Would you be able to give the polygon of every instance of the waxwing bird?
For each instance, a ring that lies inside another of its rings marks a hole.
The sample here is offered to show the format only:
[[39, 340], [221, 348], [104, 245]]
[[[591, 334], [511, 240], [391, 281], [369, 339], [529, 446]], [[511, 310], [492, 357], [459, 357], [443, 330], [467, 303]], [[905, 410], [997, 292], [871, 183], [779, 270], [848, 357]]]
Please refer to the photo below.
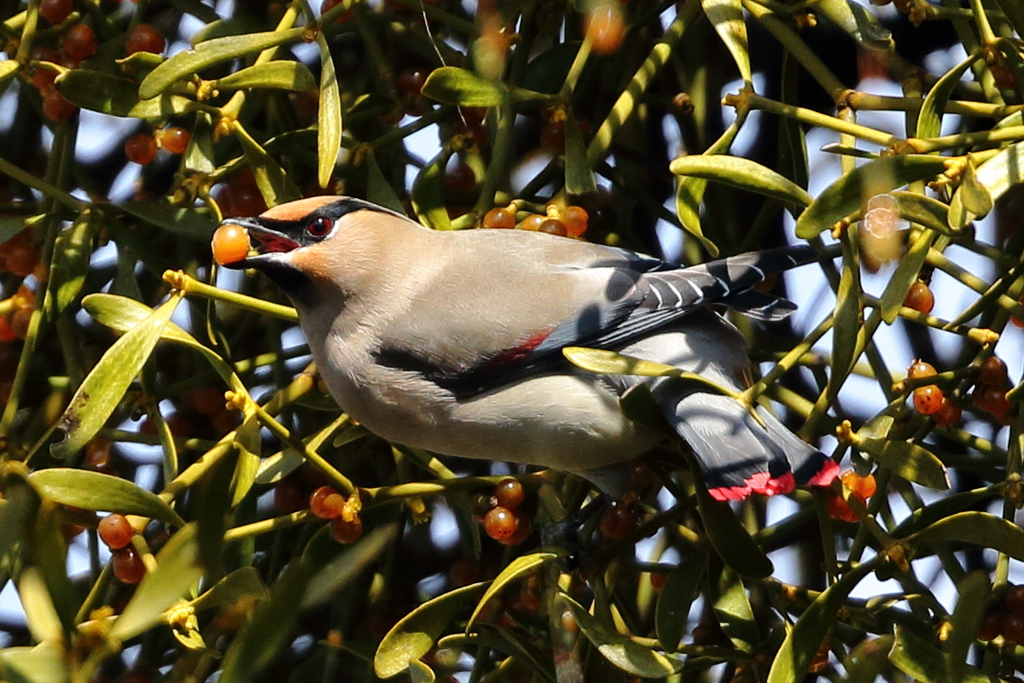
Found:
[[708, 304], [724, 304], [759, 320], [779, 320], [795, 310], [793, 303], [751, 288], [767, 275], [820, 258], [811, 247], [790, 247], [742, 255], [689, 268], [625, 250], [524, 230], [434, 231], [392, 211], [358, 199], [328, 195], [275, 206], [257, 218], [226, 219], [220, 230], [245, 230], [250, 242], [228, 268], [255, 268], [273, 279], [295, 304], [313, 356], [331, 394], [352, 417], [386, 440], [449, 455], [536, 464], [582, 474], [607, 490], [614, 490], [609, 472], [664, 440], [664, 433], [625, 418], [618, 399], [629, 389], [646, 382], [667, 422], [693, 450], [710, 493], [719, 500], [740, 499], [751, 493], [786, 493], [798, 485], [828, 485], [836, 476], [838, 465], [793, 434], [762, 407], [753, 413], [729, 395], [674, 379], [588, 373], [566, 362], [561, 350], [569, 345], [603, 349], [682, 368], [738, 392], [750, 368], [744, 337]]

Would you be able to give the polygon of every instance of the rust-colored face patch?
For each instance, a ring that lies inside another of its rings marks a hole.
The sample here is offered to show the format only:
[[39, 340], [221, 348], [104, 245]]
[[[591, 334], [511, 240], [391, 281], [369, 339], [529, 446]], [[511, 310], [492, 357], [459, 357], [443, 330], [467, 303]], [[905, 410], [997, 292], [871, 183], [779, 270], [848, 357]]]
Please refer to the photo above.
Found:
[[295, 221], [303, 218], [315, 210], [323, 206], [347, 198], [336, 195], [328, 195], [311, 197], [282, 204], [274, 207], [261, 214], [260, 217], [280, 221]]

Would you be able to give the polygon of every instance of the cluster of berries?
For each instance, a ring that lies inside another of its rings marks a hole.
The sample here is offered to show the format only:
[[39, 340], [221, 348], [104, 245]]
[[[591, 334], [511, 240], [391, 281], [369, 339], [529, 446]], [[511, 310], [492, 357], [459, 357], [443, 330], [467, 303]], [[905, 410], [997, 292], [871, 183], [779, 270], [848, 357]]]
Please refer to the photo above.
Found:
[[180, 126], [167, 127], [155, 134], [138, 134], [130, 136], [126, 141], [124, 147], [125, 153], [129, 161], [142, 165], [151, 163], [161, 147], [172, 154], [179, 155], [185, 152], [190, 141], [190, 135], [188, 131]]
[[[546, 209], [546, 215], [531, 214], [518, 223], [518, 228], [522, 230], [543, 232], [559, 236], [580, 237], [588, 228], [589, 216], [586, 210], [578, 206], [571, 206], [561, 209], [555, 205], [548, 205]], [[482, 228], [499, 229], [509, 229], [517, 227], [516, 212], [514, 205], [506, 207], [499, 207], [492, 209], [485, 214], [482, 223]]]
[[[876, 483], [872, 474], [862, 477], [852, 470], [848, 470], [842, 474], [840, 478], [842, 483], [861, 503], [866, 504], [868, 498], [874, 495], [876, 491]], [[850, 522], [857, 522], [859, 518], [843, 497], [828, 491], [826, 502], [826, 508], [829, 516], [835, 519]]]
[[519, 545], [530, 535], [532, 528], [530, 517], [518, 508], [525, 499], [525, 491], [521, 483], [515, 479], [510, 477], [502, 480], [495, 486], [491, 496], [481, 501], [477, 517], [483, 524], [485, 533], [491, 538], [505, 545]]
[[[32, 67], [30, 79], [42, 96], [42, 108], [44, 116], [52, 122], [59, 123], [67, 120], [75, 113], [75, 107], [59, 93], [54, 83], [59, 72], [46, 64], [53, 64], [72, 69], [78, 68], [80, 63], [93, 57], [98, 50], [98, 40], [95, 29], [85, 21], [68, 26], [60, 35], [59, 50], [43, 45], [34, 45], [31, 53]], [[128, 55], [140, 52], [162, 53], [165, 47], [165, 39], [159, 30], [149, 24], [137, 23], [130, 29], [125, 45], [125, 50]], [[54, 26], [60, 26], [68, 20], [74, 9], [74, 0], [41, 0], [38, 9], [39, 16]]]
[[341, 494], [330, 486], [321, 486], [312, 493], [309, 500], [310, 511], [319, 518], [331, 521], [331, 528], [332, 536], [340, 543], [347, 544], [352, 543], [360, 538], [362, 534], [362, 523], [358, 514], [361, 508], [361, 503], [357, 492], [347, 499]]

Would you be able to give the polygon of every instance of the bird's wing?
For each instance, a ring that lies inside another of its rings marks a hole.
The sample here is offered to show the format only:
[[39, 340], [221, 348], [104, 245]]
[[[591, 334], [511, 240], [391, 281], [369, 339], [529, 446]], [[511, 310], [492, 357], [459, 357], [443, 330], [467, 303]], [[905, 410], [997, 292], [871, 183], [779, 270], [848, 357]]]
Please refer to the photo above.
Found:
[[[520, 262], [521, 271], [508, 277], [517, 277], [519, 299], [511, 301], [500, 294], [504, 272], [499, 262], [484, 274], [468, 268], [458, 287], [471, 290], [483, 309], [471, 316], [456, 312], [465, 292], [455, 288], [441, 290], [438, 284], [421, 294], [422, 308], [450, 310], [452, 315], [439, 314], [436, 321], [422, 316], [409, 316], [392, 338], [404, 343], [385, 343], [377, 352], [378, 363], [415, 371], [462, 399], [541, 372], [563, 362], [561, 349], [570, 346], [617, 349], [709, 304], [726, 304], [759, 319], [780, 319], [796, 308], [791, 302], [750, 289], [768, 275], [819, 258], [811, 247], [787, 247], [738, 256], [687, 268], [623, 250], [577, 243], [566, 258], [553, 263], [559, 251], [546, 250], [547, 263], [525, 257]], [[447, 348], [430, 348], [443, 338]], [[435, 325], [443, 326], [443, 334], [436, 334]]]

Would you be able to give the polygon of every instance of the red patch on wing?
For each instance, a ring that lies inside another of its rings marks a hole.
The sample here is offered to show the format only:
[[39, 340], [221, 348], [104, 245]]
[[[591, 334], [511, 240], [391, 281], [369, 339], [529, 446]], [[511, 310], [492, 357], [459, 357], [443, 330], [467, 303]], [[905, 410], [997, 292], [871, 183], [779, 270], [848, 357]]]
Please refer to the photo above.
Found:
[[520, 362], [526, 358], [551, 334], [550, 330], [531, 335], [524, 343], [517, 347], [502, 352], [487, 362], [486, 366], [490, 368], [497, 367], [506, 367], [514, 365]]
[[[745, 481], [743, 486], [721, 487], [708, 490], [711, 497], [719, 501], [742, 500], [752, 493], [768, 496], [789, 493], [795, 488], [796, 482], [792, 473], [788, 472], [780, 477], [775, 479], [767, 472], [761, 472], [753, 475]], [[822, 487], [830, 485], [838, 475], [840, 467], [833, 461], [825, 458], [819, 472], [809, 479], [805, 485]]]

